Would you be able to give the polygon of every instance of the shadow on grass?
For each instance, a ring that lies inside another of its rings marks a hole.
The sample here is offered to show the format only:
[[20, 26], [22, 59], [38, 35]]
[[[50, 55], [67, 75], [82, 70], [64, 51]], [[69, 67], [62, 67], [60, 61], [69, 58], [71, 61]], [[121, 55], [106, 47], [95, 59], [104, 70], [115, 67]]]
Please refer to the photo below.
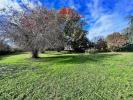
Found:
[[61, 55], [57, 55], [50, 57], [44, 57], [40, 58], [37, 60], [35, 61], [40, 62], [51, 62], [61, 64], [80, 64], [88, 62], [98, 62], [105, 59], [110, 58], [113, 56], [119, 55], [121, 54], [92, 54], [88, 55], [82, 54], [77, 54], [69, 55], [71, 54], [67, 55], [69, 54], [65, 54]]
[[18, 73], [29, 72], [31, 72], [32, 70], [32, 72], [37, 70], [37, 68], [32, 66], [21, 65], [17, 66], [19, 65], [7, 65], [3, 64], [5, 65], [0, 65], [0, 79], [4, 79], [6, 77], [15, 78]]
[[25, 52], [16, 52], [14, 53], [9, 53], [4, 55], [0, 55], [0, 60], [4, 59], [8, 57], [17, 55], [24, 54], [28, 54]]
[[[67, 54], [61, 53], [55, 54], [57, 53], [53, 54], [55, 53], [52, 54], [52, 52], [49, 57], [43, 57], [36, 59], [34, 59], [34, 62], [45, 62], [43, 63], [47, 62], [51, 63], [64, 64], [80, 64], [88, 62], [97, 62], [113, 57], [111, 56], [121, 55], [119, 54], [113, 54], [105, 53], [91, 54]], [[0, 55], [0, 60], [5, 59], [7, 57], [8, 57], [21, 54], [28, 54], [25, 52], [20, 52], [22, 53], [18, 52], [20, 53], [15, 53], [7, 55], [1, 56]]]

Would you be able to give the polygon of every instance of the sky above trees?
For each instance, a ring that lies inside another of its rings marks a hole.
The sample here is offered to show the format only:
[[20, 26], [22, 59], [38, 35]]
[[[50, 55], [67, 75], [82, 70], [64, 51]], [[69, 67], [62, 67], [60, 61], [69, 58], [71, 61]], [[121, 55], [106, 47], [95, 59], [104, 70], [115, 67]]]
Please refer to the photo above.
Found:
[[85, 28], [86, 29], [89, 31], [88, 37], [92, 39], [93, 37], [98, 36], [106, 36], [111, 33], [116, 32], [120, 32], [125, 28], [127, 27], [129, 23], [128, 20], [127, 16], [132, 15], [133, 15], [133, 0], [0, 0], [0, 9], [8, 6], [11, 5], [15, 8], [19, 10], [21, 10], [21, 8], [26, 9], [24, 5], [28, 3], [29, 1], [33, 3], [30, 3], [31, 8], [32, 7], [34, 7], [34, 4], [38, 4], [49, 8], [53, 8], [58, 10], [63, 7], [70, 7], [74, 9], [83, 15], [88, 24]]

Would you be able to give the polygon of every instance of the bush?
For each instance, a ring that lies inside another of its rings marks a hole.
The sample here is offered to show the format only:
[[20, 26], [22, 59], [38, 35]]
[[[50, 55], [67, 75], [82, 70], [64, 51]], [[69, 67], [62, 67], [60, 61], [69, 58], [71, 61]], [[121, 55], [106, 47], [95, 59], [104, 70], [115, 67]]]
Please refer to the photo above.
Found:
[[129, 52], [133, 52], [133, 44], [130, 44], [130, 43], [124, 46], [124, 47], [120, 49], [120, 51]]
[[107, 52], [108, 51], [107, 48], [107, 42], [105, 40], [101, 38], [101, 39], [98, 40], [95, 47], [99, 52]]
[[8, 54], [12, 51], [11, 50], [10, 46], [5, 43], [2, 41], [0, 41], [0, 55], [3, 55]]
[[4, 55], [12, 53], [9, 51], [0, 51], [0, 55]]
[[86, 54], [87, 53], [93, 54], [98, 53], [98, 50], [94, 48], [93, 48], [86, 50]]

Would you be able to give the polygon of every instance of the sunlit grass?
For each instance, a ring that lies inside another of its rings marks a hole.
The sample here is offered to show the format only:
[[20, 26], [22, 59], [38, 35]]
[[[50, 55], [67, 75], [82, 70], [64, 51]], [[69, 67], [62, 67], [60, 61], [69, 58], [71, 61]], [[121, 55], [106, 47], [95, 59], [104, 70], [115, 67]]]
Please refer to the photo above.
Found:
[[41, 54], [39, 59], [35, 60], [30, 58], [31, 57], [30, 53], [17, 54], [15, 55], [0, 56], [0, 100], [132, 100], [133, 98], [133, 53], [114, 53], [92, 54], [68, 54], [53, 52], [46, 52], [46, 54]]

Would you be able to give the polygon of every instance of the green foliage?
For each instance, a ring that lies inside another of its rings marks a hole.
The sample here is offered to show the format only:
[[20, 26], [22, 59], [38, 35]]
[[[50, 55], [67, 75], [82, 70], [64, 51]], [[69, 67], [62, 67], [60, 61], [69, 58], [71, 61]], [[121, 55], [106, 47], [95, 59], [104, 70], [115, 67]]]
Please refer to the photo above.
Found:
[[108, 50], [107, 43], [106, 39], [105, 41], [104, 38], [100, 38], [102, 37], [98, 38], [98, 40], [96, 42], [94, 48], [95, 46], [95, 50], [96, 49], [100, 52], [107, 52]]
[[26, 53], [24, 54], [1, 56], [0, 57], [0, 100], [105, 100], [132, 100], [133, 96], [133, 73], [132, 75], [133, 69], [133, 65], [132, 61], [133, 57], [133, 53], [121, 53], [115, 54], [111, 53], [91, 54], [67, 54], [52, 52], [46, 52], [46, 54], [42, 54], [40, 59], [31, 59], [30, 57], [31, 55]]
[[10, 46], [5, 43], [2, 41], [0, 41], [0, 55], [3, 55], [8, 54], [12, 51], [11, 50]]
[[[83, 26], [87, 23], [83, 20], [81, 20], [81, 18], [79, 14], [77, 15], [77, 12], [73, 11], [75, 12], [78, 17], [73, 17], [69, 19], [66, 23], [66, 25], [64, 31], [66, 39], [66, 45], [70, 45], [72, 49], [76, 52], [86, 52], [84, 51], [88, 48], [89, 40], [88, 41], [86, 34], [87, 36], [87, 31], [83, 30]], [[72, 16], [75, 16], [74, 12]]]
[[133, 44], [129, 43], [127, 45], [120, 49], [120, 51], [133, 52]]
[[129, 28], [128, 26], [125, 30], [124, 28], [124, 34], [126, 34], [128, 38], [130, 44], [133, 44], [133, 16], [130, 16], [130, 21]]
[[85, 52], [85, 51], [88, 47], [89, 46], [89, 42], [85, 34], [86, 33], [82, 33], [85, 35], [82, 35], [79, 39], [75, 38], [73, 42], [72, 40], [72, 48], [73, 48], [75, 52], [80, 52], [78, 53], [82, 52], [81, 53]]

